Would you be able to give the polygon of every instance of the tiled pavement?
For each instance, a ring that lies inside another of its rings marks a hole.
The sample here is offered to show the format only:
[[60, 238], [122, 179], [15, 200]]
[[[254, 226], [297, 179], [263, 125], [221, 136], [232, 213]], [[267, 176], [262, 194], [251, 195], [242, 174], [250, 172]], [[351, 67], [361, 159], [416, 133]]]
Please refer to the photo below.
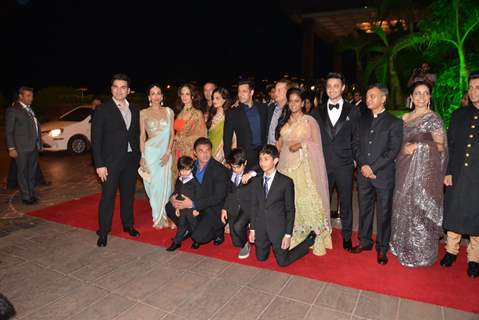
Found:
[[[393, 319], [448, 320], [479, 319], [479, 315], [349, 288], [277, 272], [249, 267], [183, 252], [169, 253], [162, 248], [119, 238], [111, 237], [107, 248], [96, 248], [96, 235], [92, 232], [62, 225], [26, 216], [13, 219], [0, 219], [0, 292], [9, 297], [18, 311], [17, 319], [84, 319], [88, 320], [127, 319], [243, 319], [333, 319]], [[0, 218], [20, 216], [27, 211], [76, 198], [99, 191], [99, 187], [93, 174], [89, 156], [72, 157], [61, 155], [43, 155], [40, 160], [47, 179], [52, 181], [52, 185], [40, 188], [41, 203], [34, 207], [23, 207], [16, 193], [0, 191]], [[139, 185], [139, 197], [143, 193]]]
[[465, 313], [451, 309], [349, 288], [272, 271], [245, 266], [183, 252], [168, 253], [162, 248], [112, 236], [107, 248], [96, 248], [96, 233], [40, 220], [32, 228], [19, 230], [0, 239], [0, 291], [10, 298], [19, 313], [16, 319], [86, 319], [90, 320], [122, 319], [274, 319], [356, 319], [442, 319], [446, 320], [479, 319], [479, 315]]

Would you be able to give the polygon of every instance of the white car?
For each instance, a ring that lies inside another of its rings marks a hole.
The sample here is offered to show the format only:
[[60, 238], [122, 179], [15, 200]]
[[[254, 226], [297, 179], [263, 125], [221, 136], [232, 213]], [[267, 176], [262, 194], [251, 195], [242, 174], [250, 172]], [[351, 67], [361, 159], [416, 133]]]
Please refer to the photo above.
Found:
[[72, 154], [81, 154], [89, 149], [91, 140], [90, 135], [92, 110], [92, 106], [79, 106], [61, 116], [58, 120], [41, 124], [43, 150], [48, 151], [64, 151], [66, 150]]

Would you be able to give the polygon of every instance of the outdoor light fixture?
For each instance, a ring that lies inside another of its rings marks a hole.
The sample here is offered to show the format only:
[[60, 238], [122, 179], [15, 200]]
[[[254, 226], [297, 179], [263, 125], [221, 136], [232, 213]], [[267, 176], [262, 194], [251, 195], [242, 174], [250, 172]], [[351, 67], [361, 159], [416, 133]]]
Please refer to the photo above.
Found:
[[61, 135], [63, 131], [64, 130], [59, 128], [57, 129], [53, 129], [49, 131], [49, 136], [53, 137], [57, 137]]

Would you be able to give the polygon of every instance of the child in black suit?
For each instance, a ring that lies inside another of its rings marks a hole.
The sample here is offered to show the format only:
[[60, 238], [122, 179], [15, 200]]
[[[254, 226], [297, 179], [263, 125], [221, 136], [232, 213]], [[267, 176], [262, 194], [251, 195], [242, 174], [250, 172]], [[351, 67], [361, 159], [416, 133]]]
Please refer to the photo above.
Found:
[[[173, 194], [177, 200], [184, 200], [184, 196], [188, 197], [194, 202], [199, 194], [200, 185], [192, 173], [194, 166], [194, 161], [191, 157], [183, 156], [178, 159], [177, 167], [179, 174], [175, 184], [175, 188]], [[188, 237], [195, 228], [197, 224], [197, 217], [200, 213], [192, 208], [176, 209], [172, 206], [171, 201], [165, 207], [167, 214], [172, 220], [177, 221], [177, 231], [175, 236], [172, 240], [172, 244], [167, 249], [167, 251], [174, 251], [180, 247], [183, 240]], [[174, 214], [177, 218], [176, 219], [172, 218]]]
[[247, 240], [247, 229], [250, 221], [251, 207], [251, 186], [248, 182], [242, 183], [243, 178], [245, 176], [245, 167], [247, 163], [247, 154], [243, 149], [239, 148], [232, 150], [228, 159], [228, 163], [231, 167], [231, 175], [228, 187], [228, 193], [221, 214], [221, 219], [224, 224], [228, 223], [230, 230], [230, 236], [235, 247], [241, 248], [237, 258], [241, 259], [245, 259], [249, 256], [250, 250], [250, 246]]
[[252, 193], [252, 211], [251, 228], [249, 236], [250, 243], [256, 242], [256, 256], [258, 261], [265, 261], [268, 257], [271, 246], [278, 266], [287, 266], [302, 257], [308, 253], [309, 247], [313, 245], [317, 234], [313, 231], [307, 236], [305, 240], [289, 251], [295, 218], [294, 187], [292, 179], [282, 174], [275, 169], [279, 161], [279, 153], [276, 147], [272, 145], [265, 145], [259, 153], [259, 164], [264, 173], [255, 178], [251, 183]]

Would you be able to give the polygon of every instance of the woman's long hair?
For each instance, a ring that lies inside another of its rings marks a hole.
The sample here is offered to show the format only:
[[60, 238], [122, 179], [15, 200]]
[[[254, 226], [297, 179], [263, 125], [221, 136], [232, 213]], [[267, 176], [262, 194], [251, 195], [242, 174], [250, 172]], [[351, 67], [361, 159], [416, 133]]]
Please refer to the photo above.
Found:
[[[228, 90], [224, 88], [220, 87], [217, 87], [212, 93], [212, 98], [213, 100], [214, 94], [218, 92], [225, 101], [225, 102], [222, 107], [225, 112], [231, 105], [232, 104], [230, 95]], [[208, 129], [211, 127], [212, 121], [217, 112], [217, 107], [216, 109], [213, 105], [209, 108], [208, 115], [206, 125]]]
[[[301, 101], [304, 101], [303, 93], [301, 89], [294, 87], [288, 90], [286, 95], [287, 97], [288, 102], [283, 108], [282, 113], [279, 119], [278, 118], [278, 123], [275, 132], [275, 138], [277, 141], [280, 137], [280, 132], [282, 128], [288, 121], [291, 115], [291, 111], [289, 108], [289, 98], [291, 94], [297, 94], [301, 99]], [[303, 108], [303, 113], [304, 111], [304, 106]]]
[[185, 87], [189, 89], [191, 95], [192, 103], [193, 108], [194, 108], [201, 111], [201, 97], [198, 91], [194, 85], [189, 83], [185, 83], [178, 88], [177, 95], [177, 100], [175, 106], [175, 113], [178, 114], [182, 111], [184, 107], [184, 103], [181, 100], [181, 90]]

